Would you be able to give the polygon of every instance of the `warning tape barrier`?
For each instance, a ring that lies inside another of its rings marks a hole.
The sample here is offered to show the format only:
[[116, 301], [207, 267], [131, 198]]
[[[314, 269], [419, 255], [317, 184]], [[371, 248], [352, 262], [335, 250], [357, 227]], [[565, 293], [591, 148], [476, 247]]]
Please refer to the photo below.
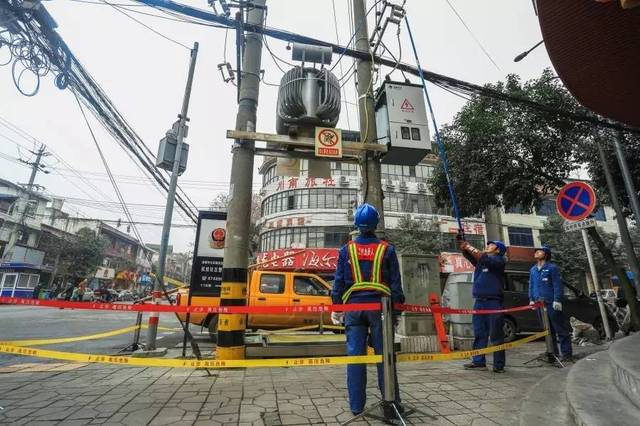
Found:
[[[0, 297], [0, 303], [26, 306], [60, 308], [130, 312], [163, 312], [174, 313], [257, 314], [287, 314], [333, 312], [364, 311], [373, 311], [381, 309], [381, 303], [364, 303], [320, 305], [263, 306], [195, 306], [151, 304], [124, 304], [89, 302], [79, 302], [17, 298], [11, 297]], [[401, 311], [427, 314], [438, 312], [444, 314], [494, 314], [530, 310], [535, 310], [543, 305], [539, 302], [535, 304], [503, 309], [482, 310], [450, 308], [446, 307], [431, 307], [424, 305], [396, 304], [394, 308]]]
[[[16, 346], [34, 346], [58, 344], [71, 343], [81, 341], [94, 340], [112, 337], [128, 333], [134, 331], [139, 328], [143, 329], [148, 328], [148, 325], [144, 324], [140, 326], [131, 326], [110, 331], [90, 335], [70, 337], [43, 339], [15, 340], [7, 341], [0, 341], [0, 344], [4, 344]], [[158, 327], [158, 330], [163, 331], [179, 331], [179, 329], [164, 327]]]
[[[342, 356], [328, 357], [294, 358], [264, 359], [236, 360], [192, 360], [153, 358], [140, 358], [65, 352], [12, 345], [0, 343], [0, 353], [77, 362], [123, 365], [143, 367], [192, 368], [222, 369], [229, 368], [257, 368], [280, 367], [301, 367], [354, 364], [369, 364], [382, 362], [382, 355]], [[421, 362], [455, 360], [468, 358], [472, 356], [492, 353], [497, 351], [511, 349], [548, 335], [548, 331], [543, 331], [513, 342], [498, 345], [476, 350], [462, 351], [456, 351], [448, 353], [426, 353], [400, 354], [396, 357], [398, 362]]]

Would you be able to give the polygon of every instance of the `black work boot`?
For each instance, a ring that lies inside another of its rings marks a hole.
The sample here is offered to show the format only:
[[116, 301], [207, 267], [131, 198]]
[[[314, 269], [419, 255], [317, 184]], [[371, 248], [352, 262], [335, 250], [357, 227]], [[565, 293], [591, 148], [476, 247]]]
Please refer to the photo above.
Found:
[[464, 364], [464, 369], [469, 370], [477, 370], [482, 371], [487, 370], [487, 369], [486, 365], [482, 364], [476, 364], [472, 362], [470, 363]]

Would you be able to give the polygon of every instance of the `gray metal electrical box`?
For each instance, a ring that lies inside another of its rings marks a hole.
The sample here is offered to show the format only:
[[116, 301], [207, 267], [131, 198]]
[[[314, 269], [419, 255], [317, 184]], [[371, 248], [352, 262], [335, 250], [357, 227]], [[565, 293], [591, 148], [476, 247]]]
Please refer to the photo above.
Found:
[[386, 143], [388, 151], [381, 163], [416, 166], [431, 150], [431, 143], [428, 125], [428, 120], [423, 95], [422, 86], [408, 83], [386, 81], [378, 91], [376, 95], [376, 115], [377, 135], [379, 143]]
[[[177, 143], [177, 139], [175, 133], [171, 132], [167, 132], [166, 136], [160, 140], [157, 158], [156, 159], [156, 166], [163, 169], [170, 171], [172, 170], [174, 161]], [[189, 149], [189, 145], [183, 141], [179, 169], [179, 174], [182, 174], [186, 169]]]
[[[398, 257], [400, 268], [402, 282], [402, 286], [405, 297], [405, 303], [409, 304], [428, 305], [428, 297], [429, 293], [435, 293], [440, 297], [440, 265], [438, 261], [438, 257], [434, 255], [410, 255], [400, 254]], [[417, 314], [405, 312], [401, 315], [398, 327], [398, 333], [405, 336], [422, 336], [435, 334], [435, 328], [432, 315]]]

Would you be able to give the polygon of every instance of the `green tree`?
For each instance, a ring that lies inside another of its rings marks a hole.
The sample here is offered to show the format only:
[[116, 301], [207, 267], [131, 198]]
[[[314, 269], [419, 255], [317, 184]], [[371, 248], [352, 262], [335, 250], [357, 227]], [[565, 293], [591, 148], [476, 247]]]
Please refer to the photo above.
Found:
[[413, 219], [409, 214], [401, 218], [396, 229], [390, 229], [386, 231], [387, 237], [390, 242], [395, 245], [399, 253], [404, 254], [439, 254], [442, 250], [442, 241], [438, 223], [432, 220], [420, 219]]
[[[590, 272], [588, 261], [581, 232], [565, 232], [563, 228], [564, 219], [557, 215], [553, 215], [548, 218], [540, 232], [541, 243], [549, 245], [552, 249], [552, 261], [559, 266], [564, 280], [575, 287], [584, 288], [585, 274]], [[597, 272], [601, 283], [608, 279], [611, 274], [609, 266], [591, 240], [591, 245]], [[599, 229], [599, 233], [618, 262], [625, 260], [622, 248], [617, 242], [617, 236]]]
[[61, 239], [58, 247], [60, 255], [58, 266], [58, 275], [78, 279], [93, 276], [98, 266], [101, 264], [104, 257], [104, 252], [107, 244], [103, 237], [97, 236], [95, 232], [88, 228], [83, 228], [78, 231], [76, 235], [68, 238]]
[[[456, 116], [451, 124], [443, 128], [442, 137], [449, 159], [451, 174], [464, 217], [485, 212], [489, 206], [519, 207], [528, 210], [540, 203], [546, 195], [555, 191], [579, 165], [576, 161], [576, 141], [580, 141], [590, 133], [586, 126], [550, 113], [529, 109], [524, 106], [478, 96], [473, 96]], [[551, 70], [545, 70], [540, 78], [523, 83], [518, 76], [509, 75], [506, 81], [487, 85], [498, 91], [531, 99], [553, 107], [577, 111], [582, 109], [552, 74]], [[450, 204], [445, 175], [439, 167], [432, 178], [432, 188], [439, 206]]]

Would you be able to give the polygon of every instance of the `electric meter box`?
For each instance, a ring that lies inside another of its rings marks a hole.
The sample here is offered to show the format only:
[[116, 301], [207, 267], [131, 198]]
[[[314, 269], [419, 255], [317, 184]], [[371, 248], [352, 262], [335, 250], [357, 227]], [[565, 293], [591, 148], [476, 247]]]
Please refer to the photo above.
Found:
[[[157, 158], [156, 159], [156, 166], [172, 172], [175, 155], [177, 143], [177, 138], [174, 132], [167, 132], [166, 136], [160, 140]], [[183, 141], [179, 168], [178, 173], [180, 176], [186, 169], [189, 149], [189, 145]]]
[[387, 154], [382, 158], [382, 163], [415, 166], [432, 150], [422, 86], [408, 83], [386, 81], [377, 92], [375, 105], [378, 142], [386, 144], [388, 149]]

